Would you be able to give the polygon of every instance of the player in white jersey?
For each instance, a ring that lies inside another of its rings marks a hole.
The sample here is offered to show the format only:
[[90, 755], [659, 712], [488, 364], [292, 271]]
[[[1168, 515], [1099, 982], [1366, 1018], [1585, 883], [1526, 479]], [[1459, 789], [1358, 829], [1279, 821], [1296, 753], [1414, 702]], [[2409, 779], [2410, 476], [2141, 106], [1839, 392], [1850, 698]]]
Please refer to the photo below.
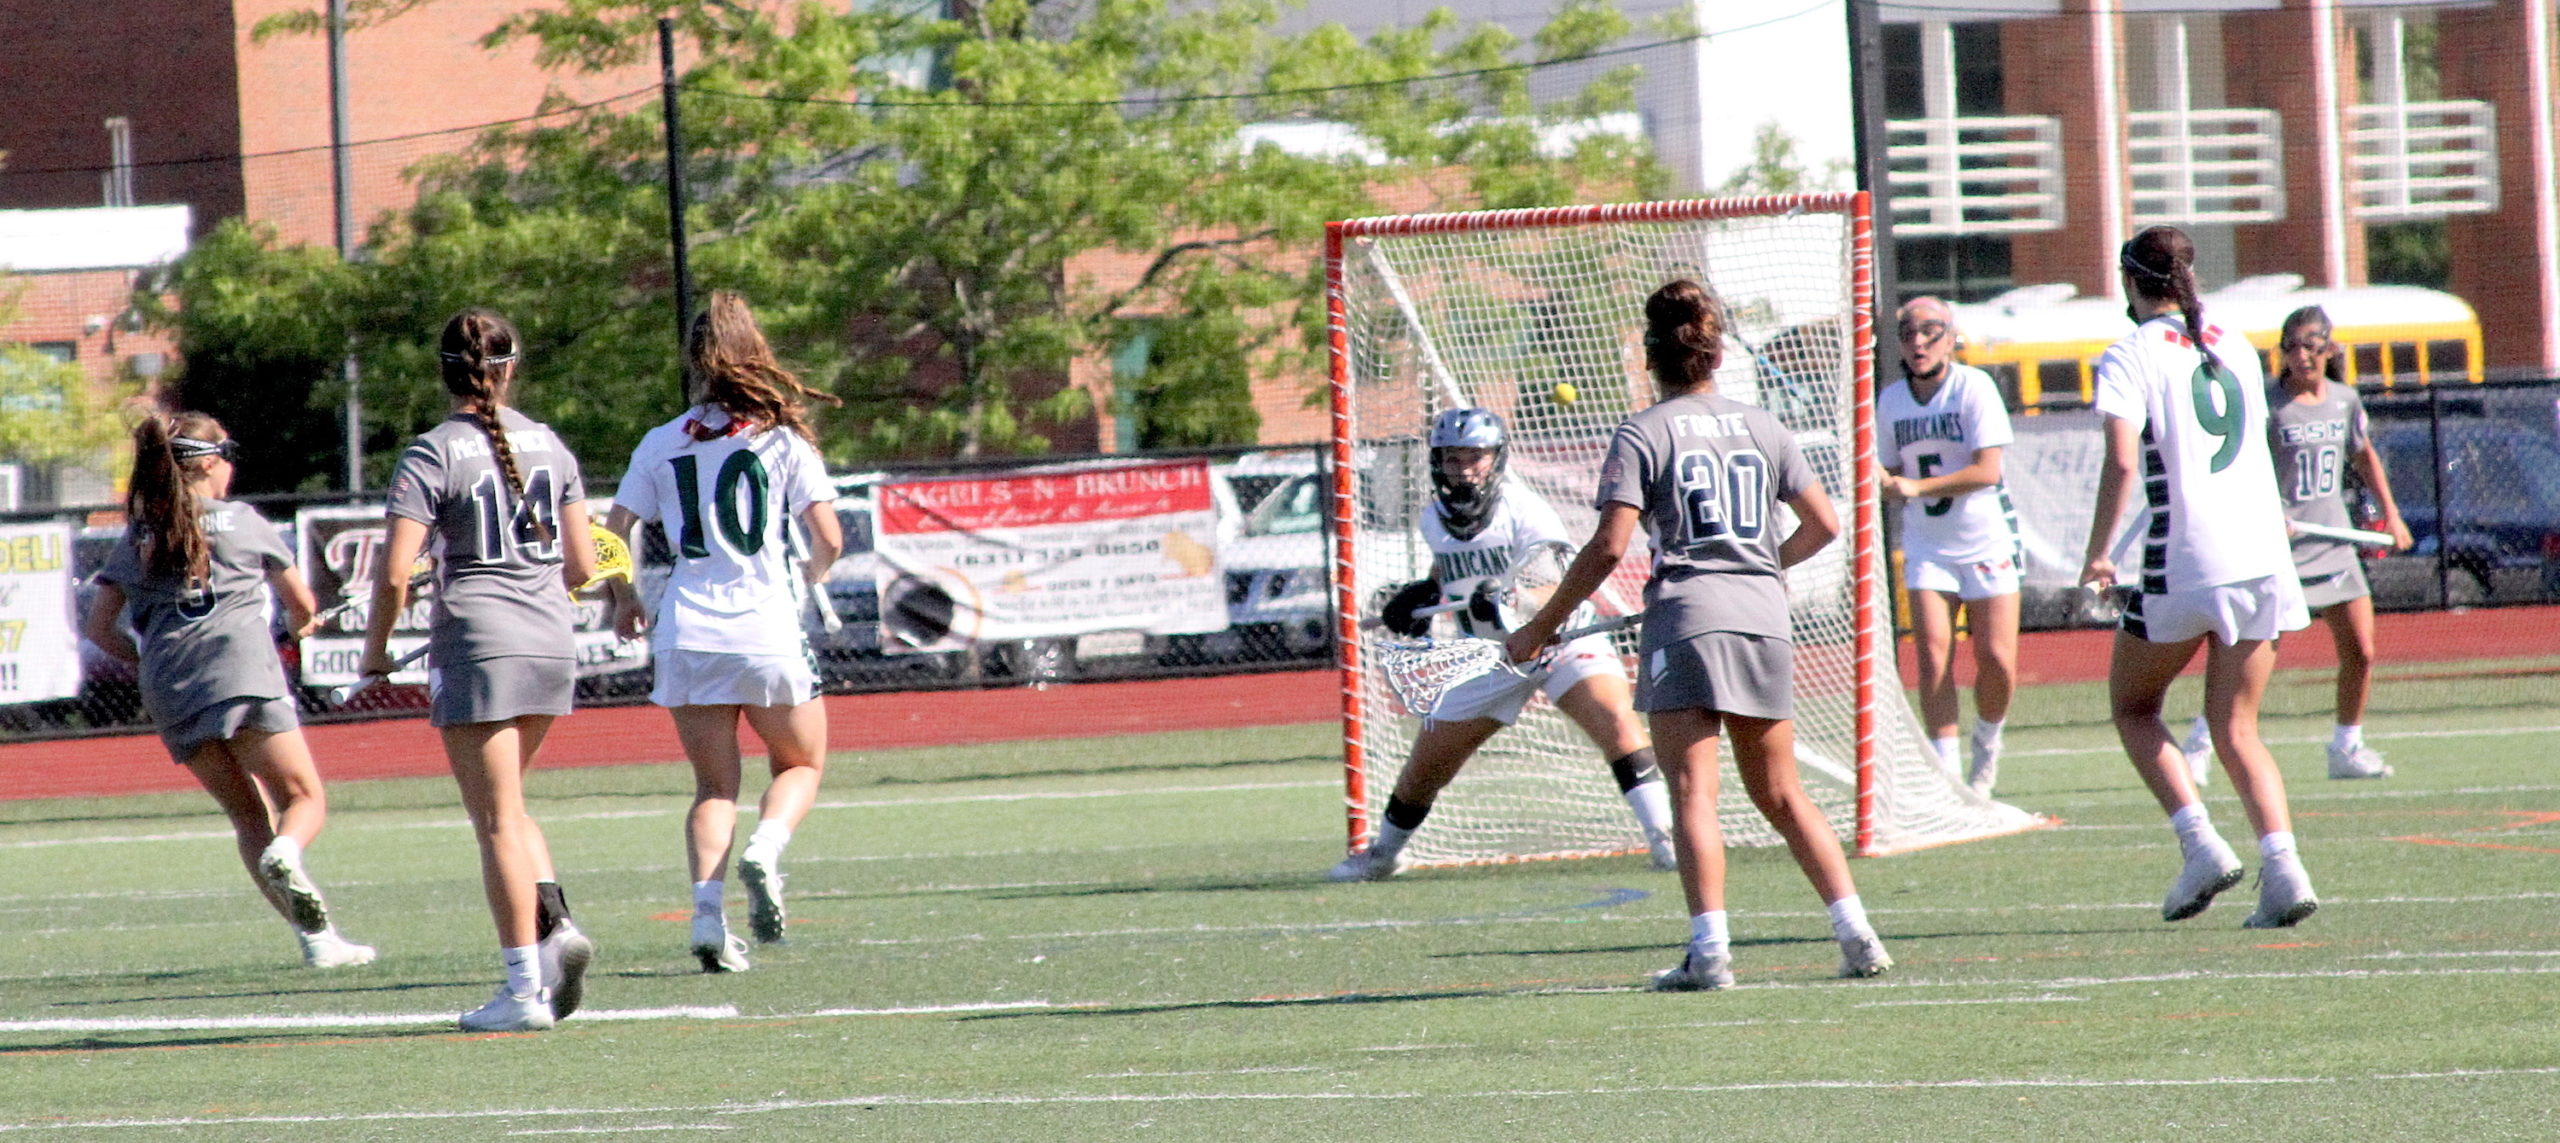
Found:
[[[1467, 635], [1501, 639], [1506, 618], [1493, 596], [1513, 564], [1543, 545], [1570, 544], [1556, 511], [1524, 483], [1508, 478], [1506, 428], [1498, 415], [1480, 408], [1456, 408], [1437, 414], [1428, 439], [1434, 491], [1431, 510], [1423, 514], [1422, 532], [1433, 557], [1432, 575], [1396, 590], [1380, 610], [1385, 626], [1407, 636], [1427, 635], [1432, 621], [1423, 608], [1455, 605], [1458, 626]], [[1452, 688], [1426, 716], [1370, 845], [1337, 864], [1327, 875], [1335, 881], [1372, 880], [1393, 876], [1406, 865], [1405, 844], [1426, 818], [1437, 796], [1492, 734], [1516, 722], [1530, 694], [1501, 672]], [[1647, 738], [1634, 712], [1622, 658], [1605, 635], [1593, 635], [1558, 650], [1538, 688], [1599, 747], [1660, 868], [1675, 868], [1669, 797]]]
[[[825, 761], [827, 722], [800, 617], [805, 590], [821, 582], [842, 547], [832, 487], [813, 442], [803, 398], [817, 396], [777, 363], [743, 298], [720, 290], [692, 324], [688, 369], [698, 403], [643, 437], [624, 475], [605, 526], [626, 536], [642, 520], [664, 525], [677, 560], [655, 616], [647, 616], [628, 583], [614, 584], [617, 630], [627, 639], [652, 630], [656, 682], [650, 699], [669, 709], [694, 771], [696, 794], [685, 824], [694, 907], [690, 947], [707, 973], [747, 970], [746, 944], [727, 930], [723, 887], [735, 830], [742, 763], [736, 730], [742, 717], [767, 746], [772, 779], [759, 804], [759, 822], [737, 864], [749, 896], [751, 929], [760, 943], [784, 940], [781, 852], [814, 803]], [[792, 533], [794, 519], [806, 525], [810, 550], [803, 561]]]
[[[1659, 990], [1719, 990], [1733, 983], [1722, 836], [1717, 812], [1718, 739], [1730, 735], [1735, 764], [1747, 792], [1826, 905], [1845, 977], [1873, 977], [1894, 964], [1866, 915], [1840, 842], [1799, 779], [1793, 745], [1793, 627], [1784, 574], [1837, 538], [1839, 518], [1792, 432], [1766, 411], [1717, 394], [1713, 376], [1722, 359], [1725, 311], [1702, 284], [1681, 278], [1658, 289], [1646, 300], [1646, 358], [1662, 400], [1622, 421], [1613, 438], [1594, 499], [1601, 516], [1594, 533], [1541, 610], [1506, 641], [1513, 661], [1527, 662], [1541, 652], [1579, 605], [1611, 575], [1641, 526], [1652, 544], [1653, 571], [1647, 585], [1637, 708], [1646, 712], [1674, 792], [1681, 877], [1692, 928], [1682, 961], [1651, 982]], [[1783, 504], [1795, 515], [1790, 528], [1776, 509]]]
[[1944, 300], [1924, 296], [1905, 303], [1898, 315], [1904, 377], [1877, 398], [1877, 445], [1883, 491], [1904, 501], [1900, 524], [1904, 585], [1910, 599], [1922, 712], [1942, 766], [1955, 773], [1960, 704], [1952, 651], [1956, 609], [1966, 613], [1976, 669], [1976, 720], [1965, 779], [1978, 793], [1991, 794], [2002, 748], [2002, 730], [2013, 693], [2018, 641], [2022, 555], [2016, 516], [2003, 481], [2002, 456], [2013, 438], [2002, 395], [1993, 379], [1980, 369], [1954, 362], [1953, 313]]
[[[2365, 409], [2355, 388], [2345, 382], [2329, 316], [2317, 305], [2299, 308], [2285, 319], [2280, 346], [2281, 376], [2269, 388], [2269, 440], [2287, 518], [2294, 523], [2359, 528], [2346, 479], [2352, 467], [2381, 514], [2376, 528], [2390, 536], [2393, 549], [2408, 550], [2414, 541], [2399, 512], [2386, 469], [2372, 443]], [[2393, 772], [2380, 754], [2364, 742], [2362, 720], [2369, 698], [2375, 646], [2372, 597], [2355, 544], [2297, 533], [2291, 547], [2307, 605], [2329, 628], [2338, 660], [2333, 736], [2327, 751], [2328, 775], [2334, 779], [2382, 778]], [[2184, 743], [2191, 776], [2201, 783], [2210, 759], [2209, 729], [2200, 715]]]
[[435, 544], [439, 582], [430, 632], [431, 723], [436, 726], [478, 840], [484, 887], [501, 946], [504, 979], [489, 1003], [460, 1017], [464, 1031], [544, 1030], [579, 1007], [594, 945], [572, 922], [545, 837], [524, 804], [525, 777], [554, 719], [570, 711], [576, 670], [569, 590], [593, 578], [597, 561], [577, 462], [553, 431], [508, 407], [523, 350], [516, 328], [498, 313], [474, 306], [450, 318], [439, 340], [440, 374], [452, 406], [448, 419], [415, 439], [396, 465], [389, 485], [387, 541], [381, 550], [361, 672], [385, 676], [397, 669], [387, 647], [393, 624], [406, 607], [408, 570], [426, 544]]
[[[2185, 861], [2163, 904], [2163, 918], [2174, 922], [2199, 913], [2243, 876], [2243, 864], [2213, 828], [2161, 714], [2163, 696], [2201, 644], [2206, 650], [2206, 707], [2212, 740], [2260, 839], [2260, 904], [2244, 924], [2253, 928], [2291, 926], [2319, 906], [2297, 850], [2283, 779], [2258, 734], [2258, 716], [2280, 633], [2308, 625], [2268, 448], [2266, 392], [2256, 353], [2237, 331], [2211, 325], [2195, 290], [2193, 242], [2174, 227], [2153, 226], [2123, 244], [2119, 265], [2137, 329], [2104, 352], [2097, 366], [2097, 407], [2104, 420], [2105, 448], [2082, 584], [2116, 592], [2123, 601], [2122, 628], [2114, 643], [2110, 673], [2114, 724], [2128, 757], [2172, 822]], [[2151, 514], [2140, 567], [2123, 587], [2108, 551], [2138, 474]]]
[[330, 922], [325, 901], [303, 866], [303, 853], [325, 826], [326, 797], [269, 631], [268, 591], [285, 602], [289, 627], [298, 637], [312, 629], [316, 602], [275, 529], [248, 504], [226, 501], [237, 448], [216, 419], [196, 412], [172, 418], [147, 417], [134, 429], [135, 461], [127, 497], [128, 530], [102, 570], [83, 633], [109, 655], [138, 666], [142, 702], [175, 760], [189, 769], [230, 820], [240, 856], [271, 905], [295, 928], [307, 966], [322, 968], [362, 965], [374, 959], [375, 949], [345, 940]]

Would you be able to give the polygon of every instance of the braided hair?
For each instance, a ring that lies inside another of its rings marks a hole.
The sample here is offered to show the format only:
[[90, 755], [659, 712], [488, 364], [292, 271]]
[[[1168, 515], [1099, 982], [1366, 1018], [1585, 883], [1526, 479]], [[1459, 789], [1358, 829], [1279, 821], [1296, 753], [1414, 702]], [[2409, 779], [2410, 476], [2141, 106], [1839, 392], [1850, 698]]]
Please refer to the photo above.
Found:
[[2124, 243], [2119, 252], [2120, 267], [2136, 293], [2149, 300], [2172, 300], [2179, 306], [2186, 333], [2209, 367], [2215, 360], [2205, 342], [2203, 306], [2197, 294], [2193, 270], [2195, 251], [2191, 238], [2173, 226], [2157, 225], [2146, 228]]
[[189, 481], [203, 472], [212, 457], [230, 455], [228, 433], [214, 417], [191, 412], [164, 419], [157, 415], [145, 417], [134, 429], [135, 461], [126, 499], [127, 516], [141, 532], [144, 569], [152, 575], [184, 579], [200, 578], [208, 572], [211, 545], [201, 525], [202, 499]]
[[778, 362], [743, 297], [731, 290], [714, 291], [705, 310], [694, 318], [688, 339], [688, 359], [704, 403], [717, 406], [739, 420], [789, 429], [815, 445], [814, 427], [807, 420], [808, 398], [840, 405], [840, 398], [808, 388]]
[[[446, 392], [465, 401], [464, 410], [474, 415], [489, 440], [493, 456], [513, 496], [521, 502], [525, 486], [512, 446], [501, 422], [501, 411], [521, 352], [519, 333], [505, 317], [486, 307], [470, 307], [455, 314], [444, 327], [439, 346], [441, 378]], [[553, 540], [550, 526], [536, 514], [532, 521], [539, 541]]]
[[1694, 280], [1683, 278], [1670, 281], [1650, 295], [1645, 304], [1647, 327], [1644, 343], [1647, 366], [1665, 395], [1680, 395], [1709, 385], [1723, 357], [1724, 307], [1707, 288]]

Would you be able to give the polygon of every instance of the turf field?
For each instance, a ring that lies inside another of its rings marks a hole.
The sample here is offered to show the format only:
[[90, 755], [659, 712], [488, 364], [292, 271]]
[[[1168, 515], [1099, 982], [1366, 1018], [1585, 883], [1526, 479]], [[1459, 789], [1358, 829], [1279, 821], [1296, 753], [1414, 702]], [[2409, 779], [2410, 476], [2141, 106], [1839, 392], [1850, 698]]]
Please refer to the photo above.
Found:
[[[791, 849], [793, 937], [740, 976], [705, 977], [685, 953], [678, 767], [607, 767], [538, 775], [536, 799], [582, 924], [602, 946], [585, 1011], [549, 1034], [464, 1036], [450, 1020], [487, 997], [497, 971], [467, 830], [445, 780], [342, 782], [313, 866], [349, 935], [384, 950], [372, 967], [312, 973], [238, 868], [221, 822], [200, 794], [0, 803], [0, 1131], [40, 1138], [239, 1140], [607, 1135], [634, 1138], [1120, 1139], [2464, 1139], [2548, 1138], [2560, 1087], [2560, 780], [2548, 768], [2560, 710], [2544, 704], [2481, 708], [2454, 683], [2439, 699], [2410, 678], [2372, 724], [2399, 775], [2356, 785], [2322, 779], [2316, 696], [2270, 725], [2324, 909], [2291, 933], [2243, 932], [2250, 886], [2178, 926], [2157, 919], [2175, 846], [2102, 727], [2086, 724], [2093, 687], [2054, 687], [2031, 697], [2011, 736], [2002, 796], [2067, 820], [2066, 827], [1856, 864], [1864, 896], [1901, 965], [1881, 980], [1842, 983], [1817, 901], [1781, 852], [1742, 853], [1731, 876], [1740, 988], [1722, 994], [1654, 995], [1635, 986], [1674, 960], [1686, 930], [1674, 879], [1629, 859], [1419, 873], [1386, 885], [1333, 886], [1318, 878], [1342, 845], [1331, 725], [838, 755], [825, 800]], [[2227, 835], [2248, 835], [2225, 781], [2207, 791]]]

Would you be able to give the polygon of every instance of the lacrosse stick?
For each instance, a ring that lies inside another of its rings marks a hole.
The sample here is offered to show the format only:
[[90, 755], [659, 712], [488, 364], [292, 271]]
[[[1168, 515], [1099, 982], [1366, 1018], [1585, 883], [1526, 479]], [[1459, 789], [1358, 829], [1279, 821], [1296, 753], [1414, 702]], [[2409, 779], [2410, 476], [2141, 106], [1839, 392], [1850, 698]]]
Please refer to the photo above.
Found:
[[1534, 686], [1554, 652], [1578, 639], [1632, 627], [1642, 622], [1640, 614], [1607, 618], [1563, 631], [1533, 661], [1514, 664], [1503, 642], [1470, 636], [1450, 638], [1384, 642], [1376, 648], [1374, 657], [1390, 690], [1409, 713], [1427, 716], [1451, 690], [1461, 684], [1497, 672], [1510, 672], [1522, 686]]
[[422, 644], [395, 661], [392, 672], [381, 674], [367, 674], [352, 682], [334, 689], [330, 694], [331, 704], [342, 706], [376, 686], [388, 680], [390, 674], [406, 668], [424, 657], [428, 651], [428, 645]]
[[[311, 622], [314, 631], [327, 627], [340, 617], [360, 606], [370, 604], [370, 592], [360, 593], [348, 593], [344, 599], [315, 615]], [[432, 554], [422, 552], [411, 564], [407, 591], [413, 593], [432, 579], [437, 568]]]
[[613, 579], [620, 579], [627, 583], [633, 582], [634, 560], [630, 549], [621, 535], [601, 526], [591, 529], [596, 565], [595, 571], [585, 583], [579, 585], [572, 591], [582, 591]]
[[2385, 532], [2304, 522], [2290, 522], [2290, 528], [2295, 535], [2343, 542], [2371, 547], [2390, 548], [2396, 545], [2396, 538]]

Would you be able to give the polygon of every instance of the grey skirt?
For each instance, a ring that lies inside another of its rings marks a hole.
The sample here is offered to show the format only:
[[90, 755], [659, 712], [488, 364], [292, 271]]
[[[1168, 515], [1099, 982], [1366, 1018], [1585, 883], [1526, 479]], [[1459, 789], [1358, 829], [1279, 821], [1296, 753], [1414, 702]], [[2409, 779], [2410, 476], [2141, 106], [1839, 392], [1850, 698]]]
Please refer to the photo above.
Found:
[[159, 735], [176, 763], [185, 764], [195, 752], [208, 743], [228, 740], [247, 730], [280, 733], [299, 729], [298, 713], [293, 700], [286, 698], [237, 697], [214, 703], [186, 717], [175, 724], [158, 728]]
[[436, 727], [507, 721], [521, 716], [562, 716], [571, 712], [575, 681], [574, 659], [531, 656], [502, 656], [432, 666], [429, 673], [431, 690], [430, 723]]
[[1644, 654], [1635, 697], [1636, 709], [1643, 712], [1698, 709], [1772, 720], [1790, 719], [1793, 715], [1793, 646], [1785, 639], [1731, 632], [1709, 632]]

